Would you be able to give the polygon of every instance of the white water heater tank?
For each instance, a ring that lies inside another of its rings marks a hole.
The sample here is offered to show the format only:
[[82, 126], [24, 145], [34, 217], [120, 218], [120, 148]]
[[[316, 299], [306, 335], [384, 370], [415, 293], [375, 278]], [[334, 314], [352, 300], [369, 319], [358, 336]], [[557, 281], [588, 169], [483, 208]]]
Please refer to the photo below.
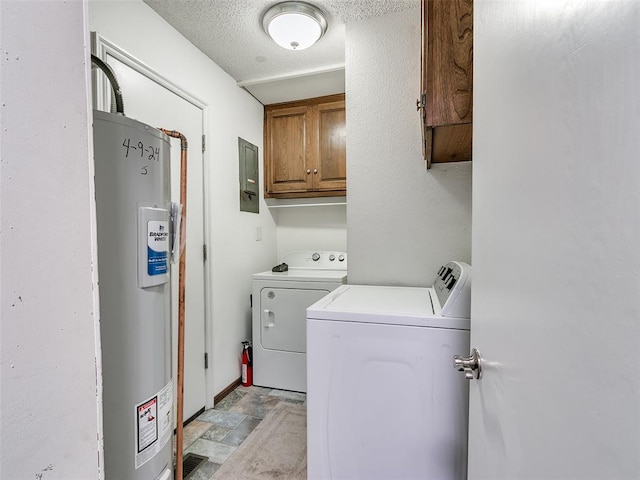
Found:
[[117, 114], [94, 111], [94, 145], [98, 250], [98, 267], [103, 383], [103, 409], [105, 476], [107, 480], [154, 480], [172, 477], [172, 445], [173, 425], [172, 404], [170, 298], [169, 267], [171, 248], [170, 195], [170, 139], [157, 129]]

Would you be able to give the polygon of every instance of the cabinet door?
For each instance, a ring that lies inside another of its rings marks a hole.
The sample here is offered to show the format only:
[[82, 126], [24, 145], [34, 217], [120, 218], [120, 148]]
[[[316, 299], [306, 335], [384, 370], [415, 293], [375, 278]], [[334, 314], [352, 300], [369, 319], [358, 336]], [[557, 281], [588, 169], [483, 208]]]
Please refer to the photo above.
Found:
[[471, 159], [472, 129], [473, 53], [473, 0], [423, 0], [422, 7], [423, 38], [421, 95], [418, 105], [423, 121], [423, 148], [428, 167], [433, 162], [465, 161]]
[[316, 131], [318, 135], [315, 164], [313, 171], [313, 189], [318, 190], [346, 190], [346, 123], [345, 100], [318, 104], [315, 118], [317, 125]]
[[472, 119], [473, 40], [473, 0], [429, 0], [427, 14], [428, 30], [427, 97], [427, 122], [432, 126], [470, 123]]
[[310, 115], [306, 106], [297, 106], [297, 107], [270, 109], [266, 111], [265, 134], [265, 191], [267, 196], [274, 193], [305, 191], [311, 186], [311, 168], [307, 166], [307, 160], [310, 148], [310, 140], [307, 134], [310, 126]]

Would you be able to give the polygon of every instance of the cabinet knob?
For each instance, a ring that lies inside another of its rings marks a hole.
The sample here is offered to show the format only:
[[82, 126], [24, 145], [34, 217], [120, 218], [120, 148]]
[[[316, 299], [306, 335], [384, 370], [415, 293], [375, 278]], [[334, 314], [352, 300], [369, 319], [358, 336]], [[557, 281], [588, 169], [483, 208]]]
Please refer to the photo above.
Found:
[[306, 171], [307, 174], [310, 174], [311, 172], [310, 168], [309, 170], [308, 168]]
[[319, 170], [315, 169], [313, 170], [314, 174], [317, 174], [319, 172], [317, 171]]

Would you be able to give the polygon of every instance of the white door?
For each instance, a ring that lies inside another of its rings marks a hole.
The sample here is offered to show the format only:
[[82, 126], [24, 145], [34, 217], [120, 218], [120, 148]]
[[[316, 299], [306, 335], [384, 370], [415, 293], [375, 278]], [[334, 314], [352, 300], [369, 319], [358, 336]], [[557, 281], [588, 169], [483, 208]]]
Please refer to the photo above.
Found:
[[306, 308], [330, 293], [330, 289], [276, 288], [267, 287], [260, 290], [261, 327], [259, 340], [262, 347], [266, 349], [289, 352], [306, 353]]
[[[185, 421], [202, 409], [206, 404], [204, 359], [205, 345], [205, 302], [203, 248], [204, 243], [203, 198], [203, 155], [202, 151], [203, 117], [202, 109], [171, 91], [147, 76], [107, 53], [107, 63], [114, 70], [124, 96], [124, 108], [126, 116], [155, 127], [176, 130], [185, 135], [188, 141], [188, 179], [186, 245], [186, 273], [184, 405], [183, 414]], [[171, 269], [172, 299], [172, 314], [174, 401], [176, 396], [177, 362], [178, 266], [177, 261]], [[179, 202], [180, 196], [180, 140], [171, 138], [171, 189], [172, 201]]]
[[518, 1], [475, 1], [474, 33], [473, 269], [471, 346], [479, 349], [485, 360], [483, 379], [470, 381], [469, 479], [640, 479], [640, 372], [637, 358], [640, 345], [640, 1], [554, 1], [522, 0]]

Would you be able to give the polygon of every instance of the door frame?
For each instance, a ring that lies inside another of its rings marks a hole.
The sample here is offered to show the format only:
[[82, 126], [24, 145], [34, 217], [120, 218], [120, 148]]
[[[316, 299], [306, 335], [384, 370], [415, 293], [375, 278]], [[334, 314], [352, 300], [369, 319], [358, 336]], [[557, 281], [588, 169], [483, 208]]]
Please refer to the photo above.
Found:
[[[170, 80], [101, 35], [93, 30], [90, 34], [91, 40], [91, 52], [106, 63], [108, 55], [123, 63], [137, 72], [170, 91], [187, 102], [193, 105], [202, 111], [202, 132], [206, 137], [207, 133], [208, 104], [177, 85]], [[209, 292], [209, 287], [211, 275], [210, 262], [204, 259], [203, 271], [204, 305], [204, 320], [205, 352], [210, 360], [214, 358], [213, 353], [213, 340], [210, 335], [213, 331], [213, 325], [210, 317], [212, 297]], [[205, 144], [202, 152], [203, 192], [203, 238], [205, 245], [211, 245], [209, 222], [210, 214], [208, 188], [209, 184], [208, 151]], [[104, 75], [97, 75], [93, 72], [92, 77], [92, 93], [93, 103], [97, 109], [106, 110], [110, 102], [110, 87]], [[213, 408], [214, 394], [213, 390], [214, 382], [212, 365], [205, 369], [205, 409]], [[201, 138], [191, 144], [196, 146], [200, 144]]]

